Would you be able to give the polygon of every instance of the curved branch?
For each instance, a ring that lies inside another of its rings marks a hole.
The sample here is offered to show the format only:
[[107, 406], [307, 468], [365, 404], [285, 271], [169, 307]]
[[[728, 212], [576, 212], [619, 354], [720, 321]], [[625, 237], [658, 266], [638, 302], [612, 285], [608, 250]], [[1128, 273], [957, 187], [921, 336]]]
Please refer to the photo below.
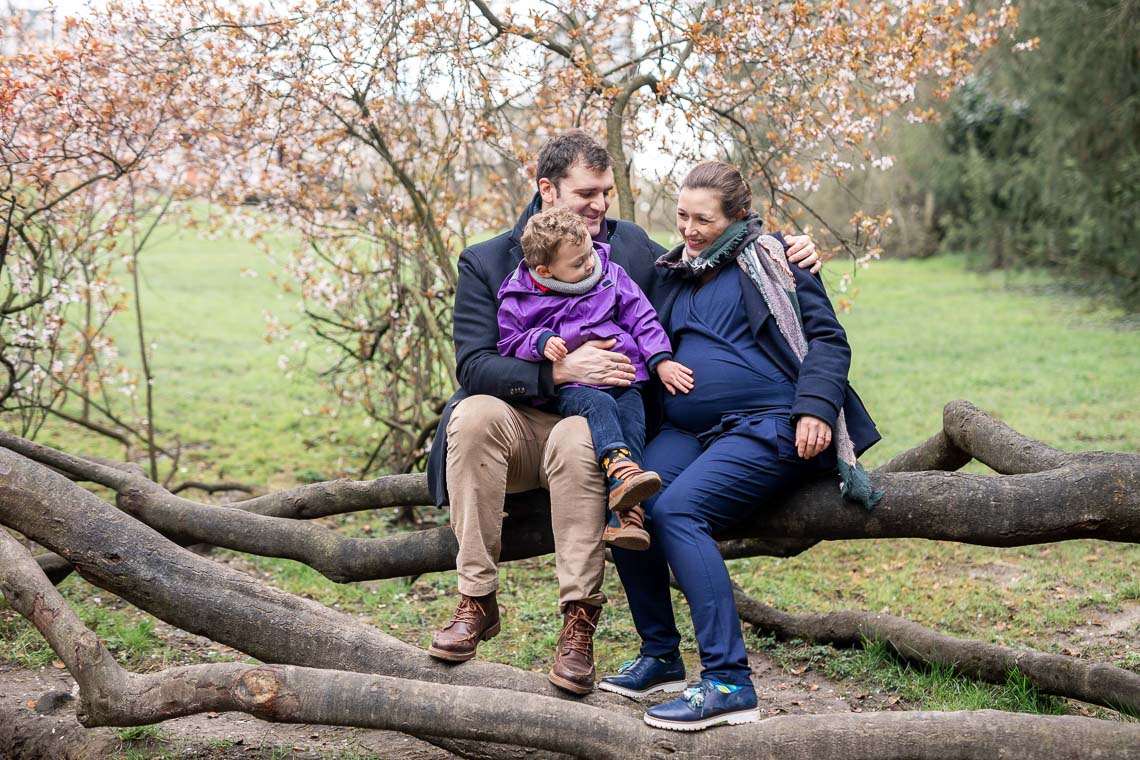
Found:
[[54, 585], [56, 585], [73, 572], [74, 568], [71, 563], [61, 556], [51, 552], [38, 555], [34, 558], [40, 569], [50, 581]]
[[851, 610], [814, 614], [789, 614], [759, 602], [734, 584], [734, 595], [741, 620], [780, 638], [796, 638], [843, 647], [860, 646], [864, 640], [883, 641], [907, 661], [948, 666], [967, 677], [1004, 685], [1011, 670], [1019, 669], [1032, 685], [1042, 692], [1077, 699], [1135, 715], [1140, 714], [1140, 675], [1114, 666], [1073, 657], [1005, 647], [974, 640], [960, 639], [933, 631], [913, 622], [890, 615]]
[[563, 57], [572, 63], [576, 62], [573, 52], [567, 47], [539, 35], [535, 32], [515, 27], [509, 27], [500, 20], [485, 2], [481, 0], [469, 0], [479, 11], [482, 16], [494, 28], [496, 37], [512, 34], [534, 42]]
[[[66, 558], [87, 581], [118, 596], [171, 625], [234, 648], [263, 661], [412, 678], [437, 683], [480, 685], [562, 697], [566, 696], [541, 675], [494, 663], [470, 662], [456, 668], [430, 658], [426, 652], [375, 629], [356, 618], [312, 601], [278, 590], [242, 572], [187, 551], [58, 474], [7, 449], [0, 449], [0, 523]], [[622, 709], [623, 699], [599, 693], [587, 697], [587, 702]]]
[[[354, 481], [343, 479], [306, 485], [246, 500], [231, 506], [245, 512], [267, 516], [309, 519], [368, 509], [409, 506], [422, 506], [432, 504], [425, 475], [420, 474], [402, 474], [382, 477], [371, 481]], [[93, 482], [121, 492], [135, 488], [156, 499], [170, 499], [171, 494], [145, 476], [145, 470], [135, 463], [126, 463], [95, 457], [78, 457], [0, 430], [0, 446], [64, 473], [74, 479]], [[176, 497], [172, 503], [202, 507], [206, 505]]]
[[652, 75], [645, 74], [634, 77], [623, 83], [611, 102], [606, 117], [606, 148], [613, 159], [615, 182], [618, 194], [618, 200], [622, 217], [630, 221], [635, 221], [636, 211], [623, 140], [623, 126], [626, 118], [624, 112], [633, 94], [642, 87], [656, 87], [658, 80]]
[[970, 462], [973, 458], [970, 454], [959, 449], [944, 431], [940, 431], [926, 441], [914, 448], [897, 455], [883, 465], [875, 469], [876, 474], [895, 472], [914, 472], [926, 470], [945, 471], [957, 471]]
[[[1140, 456], [1094, 452], [1066, 455], [1061, 466], [1046, 471], [999, 477], [951, 472], [875, 472], [872, 479], [887, 494], [875, 510], [868, 513], [843, 502], [830, 476], [805, 486], [768, 508], [752, 523], [717, 536], [721, 539], [760, 539], [779, 544], [782, 555], [798, 544], [806, 548], [816, 541], [868, 538], [923, 538], [995, 546], [1020, 546], [1081, 537], [1140, 543]], [[337, 582], [402, 576], [454, 568], [455, 542], [448, 528], [376, 539], [352, 539], [325, 528], [249, 513], [261, 509], [278, 514], [302, 515], [313, 503], [331, 505], [319, 513], [368, 508], [404, 500], [419, 504], [426, 502], [424, 477], [413, 475], [361, 483], [334, 481], [240, 503], [240, 508], [207, 506], [173, 496], [148, 480], [0, 432], [0, 444], [64, 471], [111, 487], [119, 493], [119, 505], [166, 535], [187, 543], [207, 543], [247, 552], [302, 560]], [[509, 522], [504, 531], [504, 560], [543, 555], [554, 548], [549, 531], [538, 527], [546, 518], [548, 505], [540, 491], [511, 500], [524, 519]], [[971, 414], [974, 435], [993, 420], [980, 413]], [[1030, 441], [1019, 450], [1054, 451]], [[372, 493], [384, 500], [369, 503]], [[960, 404], [953, 409], [974, 409]]]
[[968, 401], [958, 400], [945, 405], [943, 419], [944, 431], [954, 444], [998, 473], [1006, 475], [1036, 473], [1059, 467], [1073, 456], [1017, 432], [1000, 420], [982, 411]]
[[169, 489], [171, 494], [178, 494], [185, 490], [200, 490], [210, 494], [221, 492], [232, 491], [240, 492], [250, 494], [257, 490], [254, 486], [235, 481], [227, 482], [210, 483], [198, 481], [186, 481]]

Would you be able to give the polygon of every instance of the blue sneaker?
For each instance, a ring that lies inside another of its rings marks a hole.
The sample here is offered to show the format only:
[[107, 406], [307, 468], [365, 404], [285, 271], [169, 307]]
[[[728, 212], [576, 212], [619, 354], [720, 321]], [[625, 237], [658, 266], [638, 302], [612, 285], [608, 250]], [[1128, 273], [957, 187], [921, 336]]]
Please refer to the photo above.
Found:
[[686, 686], [684, 662], [678, 653], [671, 658], [664, 658], [641, 656], [634, 660], [624, 662], [619, 668], [619, 674], [604, 677], [596, 688], [636, 699], [658, 691], [673, 692], [680, 692]]
[[650, 708], [644, 717], [644, 721], [652, 727], [682, 731], [698, 731], [720, 724], [731, 725], [754, 722], [759, 718], [756, 694], [751, 684], [739, 686], [720, 683], [711, 679], [703, 679], [698, 685], [684, 690], [682, 697]]

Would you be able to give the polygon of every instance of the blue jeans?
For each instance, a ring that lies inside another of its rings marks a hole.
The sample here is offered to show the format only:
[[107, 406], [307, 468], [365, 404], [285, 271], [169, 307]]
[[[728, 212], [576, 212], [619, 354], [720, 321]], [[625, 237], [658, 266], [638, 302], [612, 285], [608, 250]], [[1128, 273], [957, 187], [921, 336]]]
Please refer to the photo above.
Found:
[[627, 387], [617, 387], [602, 389], [580, 386], [559, 388], [558, 413], [564, 417], [579, 415], [585, 417], [589, 426], [596, 456], [600, 460], [608, 452], [617, 448], [625, 448], [629, 450], [634, 461], [640, 463], [645, 440], [645, 415], [640, 382]]
[[643, 504], [652, 541], [647, 552], [611, 548], [636, 628], [642, 640], [641, 655], [663, 657], [679, 650], [680, 636], [675, 623], [669, 584], [670, 567], [689, 603], [701, 657], [702, 677], [730, 684], [749, 684], [750, 668], [728, 573], [712, 533], [739, 524], [758, 514], [778, 495], [808, 478], [828, 463], [826, 454], [808, 462], [796, 455], [792, 426], [786, 416], [728, 415], [712, 434], [698, 436], [667, 424], [646, 448], [644, 467], [660, 473], [663, 490]]

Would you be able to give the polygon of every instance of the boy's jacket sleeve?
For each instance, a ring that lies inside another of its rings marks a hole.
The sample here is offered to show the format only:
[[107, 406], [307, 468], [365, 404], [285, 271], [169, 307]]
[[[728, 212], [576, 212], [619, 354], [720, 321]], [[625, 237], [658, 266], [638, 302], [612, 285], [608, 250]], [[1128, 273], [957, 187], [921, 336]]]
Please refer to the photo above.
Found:
[[490, 282], [477, 257], [469, 251], [464, 251], [459, 258], [453, 329], [456, 354], [456, 368], [459, 384], [469, 395], [487, 394], [513, 402], [550, 399], [555, 393], [550, 362], [525, 361], [514, 357], [502, 356], [498, 349], [499, 334], [497, 293], [500, 283]]

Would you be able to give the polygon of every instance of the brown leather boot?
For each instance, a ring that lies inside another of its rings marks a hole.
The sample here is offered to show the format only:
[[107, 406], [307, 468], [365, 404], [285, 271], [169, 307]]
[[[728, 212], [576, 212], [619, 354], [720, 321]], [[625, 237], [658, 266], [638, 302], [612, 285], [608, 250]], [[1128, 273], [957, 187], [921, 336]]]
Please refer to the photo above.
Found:
[[553, 684], [574, 694], [585, 695], [594, 689], [595, 671], [593, 657], [593, 637], [601, 612], [601, 607], [578, 602], [571, 602], [566, 605], [563, 628], [558, 641], [554, 664], [548, 678]]
[[608, 505], [611, 510], [619, 512], [631, 509], [655, 494], [661, 488], [661, 478], [656, 472], [643, 470], [630, 458], [623, 456], [612, 461], [606, 466], [607, 488], [609, 496]]
[[639, 504], [624, 512], [614, 512], [618, 522], [617, 526], [606, 524], [602, 538], [605, 542], [624, 549], [639, 551], [647, 550], [650, 545], [650, 537], [644, 526], [644, 509]]
[[459, 662], [469, 660], [475, 656], [478, 643], [492, 638], [500, 632], [500, 620], [495, 591], [487, 595], [479, 597], [462, 596], [458, 606], [450, 621], [436, 633], [428, 651], [431, 656], [442, 660]]

